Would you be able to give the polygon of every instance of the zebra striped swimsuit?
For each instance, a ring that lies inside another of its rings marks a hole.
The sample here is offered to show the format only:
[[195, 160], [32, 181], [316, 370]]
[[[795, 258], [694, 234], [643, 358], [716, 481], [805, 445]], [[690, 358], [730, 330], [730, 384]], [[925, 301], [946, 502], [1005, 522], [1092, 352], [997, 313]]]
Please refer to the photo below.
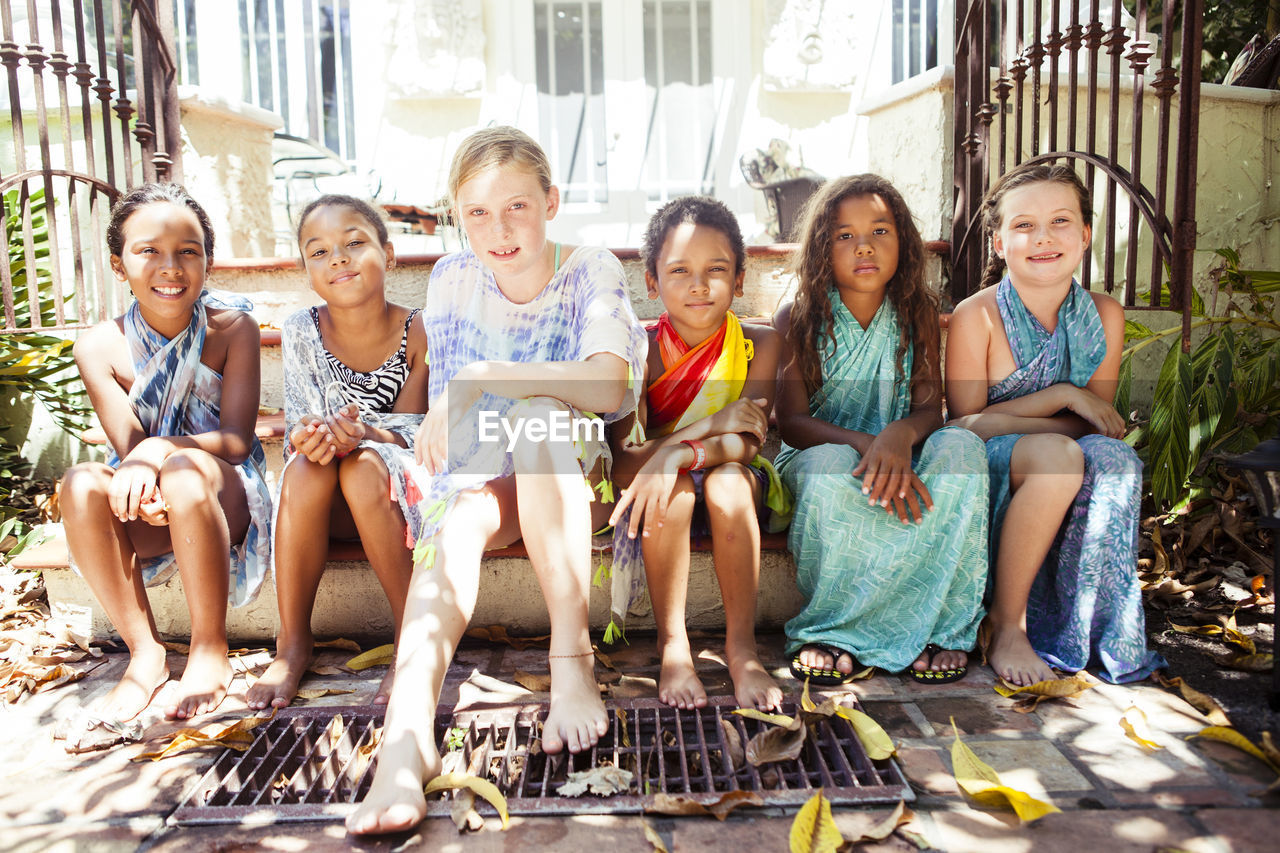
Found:
[[[333, 379], [343, 385], [349, 398], [358, 403], [362, 411], [381, 414], [390, 413], [410, 371], [406, 356], [409, 327], [421, 309], [413, 309], [406, 320], [399, 349], [395, 352], [379, 367], [369, 373], [354, 371], [335, 357], [326, 349], [321, 349]], [[310, 307], [310, 314], [319, 336], [320, 332], [318, 306]]]

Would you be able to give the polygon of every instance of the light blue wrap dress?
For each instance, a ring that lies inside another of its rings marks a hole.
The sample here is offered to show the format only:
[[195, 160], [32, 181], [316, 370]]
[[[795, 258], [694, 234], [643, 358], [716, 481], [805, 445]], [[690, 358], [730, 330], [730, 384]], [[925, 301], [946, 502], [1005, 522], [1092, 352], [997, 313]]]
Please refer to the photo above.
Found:
[[[915, 452], [912, 467], [931, 493], [935, 509], [924, 513], [922, 524], [905, 524], [879, 506], [869, 506], [860, 480], [850, 476], [861, 455], [846, 444], [824, 444], [800, 450], [784, 445], [775, 465], [796, 501], [787, 544], [797, 563], [797, 582], [807, 604], [786, 626], [789, 655], [808, 642], [827, 643], [850, 652], [862, 663], [894, 671], [905, 670], [931, 641], [944, 649], [972, 650], [983, 614], [982, 601], [988, 566], [988, 486], [982, 440], [964, 429], [946, 428], [934, 432]], [[894, 307], [886, 299], [865, 331], [833, 291], [834, 330], [822, 368], [823, 385], [808, 402], [811, 415], [846, 429], [875, 434], [910, 413], [911, 348], [905, 353], [902, 378], [895, 366], [900, 324]]]
[[[1078, 672], [1093, 663], [1101, 664], [1100, 677], [1115, 684], [1140, 680], [1166, 664], [1158, 654], [1147, 649], [1144, 614], [1137, 570], [1138, 527], [1143, 466], [1135, 451], [1122, 441], [1097, 434], [1078, 439], [1085, 461], [1083, 483], [1032, 586], [1028, 602], [1028, 636], [1035, 651], [1052, 666]], [[1017, 368], [1010, 376], [988, 389], [988, 405], [1021, 397], [1064, 381], [1084, 388], [1106, 355], [1106, 340], [1101, 318], [1091, 296], [1075, 281], [1059, 311], [1057, 326], [1052, 334], [1027, 309], [1007, 276], [997, 287], [997, 304]], [[1019, 434], [997, 436], [986, 442], [990, 469], [992, 566], [1010, 499], [1010, 459]]]
[[[135, 377], [129, 395], [129, 403], [148, 437], [193, 435], [219, 430], [222, 376], [200, 361], [208, 329], [207, 308], [226, 308], [249, 311], [253, 304], [243, 297], [206, 289], [195, 305], [188, 328], [169, 340], [146, 323], [135, 300], [123, 317], [124, 334], [129, 346]], [[265, 476], [265, 456], [257, 436], [253, 436], [248, 458], [234, 468], [245, 491], [250, 520], [244, 539], [231, 545], [228, 598], [230, 606], [242, 606], [255, 600], [270, 564], [272, 502]], [[141, 561], [143, 581], [148, 586], [163, 583], [179, 568], [173, 552]], [[109, 447], [107, 464], [116, 469], [121, 460], [115, 448]]]

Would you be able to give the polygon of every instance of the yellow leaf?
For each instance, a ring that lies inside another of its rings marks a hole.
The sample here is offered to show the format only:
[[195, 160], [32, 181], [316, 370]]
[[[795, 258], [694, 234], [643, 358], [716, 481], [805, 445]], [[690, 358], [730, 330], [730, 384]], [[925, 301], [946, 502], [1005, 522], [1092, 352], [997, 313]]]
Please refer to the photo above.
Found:
[[732, 713], [748, 718], [793, 730], [797, 729], [801, 723], [799, 719], [780, 714], [771, 714], [753, 709], [735, 709]]
[[132, 760], [137, 761], [149, 759], [154, 761], [196, 748], [207, 746], [220, 746], [242, 751], [247, 750], [254, 740], [251, 730], [275, 717], [275, 709], [267, 716], [242, 718], [232, 723], [211, 723], [199, 728], [186, 728], [173, 732], [159, 750], [135, 756]]
[[1234, 728], [1215, 726], [1203, 728], [1199, 733], [1185, 737], [1189, 740], [1197, 737], [1211, 739], [1230, 745], [1255, 757], [1272, 768], [1275, 772], [1280, 772], [1280, 766], [1275, 765], [1262, 750]]
[[663, 841], [661, 837], [648, 821], [642, 821], [642, 825], [646, 839], [652, 846], [653, 853], [669, 853], [668, 849]]
[[961, 739], [953, 719], [952, 723], [955, 739], [952, 748], [953, 773], [960, 788], [973, 799], [983, 805], [998, 807], [1011, 807], [1022, 822], [1031, 822], [1051, 813], [1060, 811], [1057, 807], [1002, 784], [997, 773], [980, 759]]
[[1124, 713], [1119, 722], [1127, 737], [1144, 748], [1150, 750], [1158, 750], [1164, 748], [1152, 740], [1145, 713], [1137, 705], [1131, 705]]
[[802, 710], [809, 712], [815, 711], [817, 707], [810, 697], [809, 688], [809, 679], [807, 676], [804, 680], [801, 701], [801, 706]]
[[1261, 736], [1261, 749], [1267, 756], [1269, 761], [1273, 766], [1280, 767], [1280, 751], [1273, 742], [1272, 736], [1269, 731], [1264, 731]]
[[855, 681], [869, 679], [874, 675], [875, 667], [873, 666], [869, 666], [856, 673], [852, 674], [849, 678], [850, 681]]
[[789, 838], [790, 853], [835, 853], [844, 842], [843, 836], [832, 818], [830, 804], [820, 788], [801, 808], [793, 821]]
[[1270, 672], [1274, 666], [1274, 656], [1269, 653], [1253, 653], [1251, 654], [1242, 654], [1229, 656], [1218, 661], [1222, 665], [1234, 669], [1251, 672]]
[[346, 668], [357, 671], [376, 666], [391, 665], [394, 659], [394, 644], [386, 644], [366, 651], [347, 661]]
[[874, 760], [878, 760], [888, 758], [894, 754], [896, 750], [891, 739], [880, 725], [864, 712], [844, 706], [837, 706], [835, 713], [850, 722], [869, 757]]
[[1050, 698], [1066, 698], [1074, 696], [1096, 686], [1096, 682], [1092, 682], [1078, 674], [1070, 678], [1046, 680], [1025, 686], [1015, 686], [1004, 683], [995, 684], [993, 689], [1002, 696], [1006, 698], [1021, 694], [1030, 694]]
[[1170, 623], [1170, 627], [1178, 632], [1195, 634], [1207, 636], [1212, 636], [1224, 633], [1224, 630], [1220, 625], [1213, 625], [1188, 626]]
[[494, 784], [478, 777], [459, 773], [447, 773], [434, 778], [424, 786], [424, 794], [428, 795], [445, 790], [464, 788], [469, 789], [487, 800], [499, 812], [504, 830], [509, 826], [509, 817], [505, 798]]
[[1212, 725], [1227, 727], [1231, 725], [1226, 713], [1216, 701], [1186, 684], [1180, 677], [1166, 678], [1158, 671], [1155, 676], [1165, 688], [1177, 688], [1183, 698], [1197, 710], [1204, 714]]
[[312, 700], [331, 695], [340, 695], [354, 693], [355, 691], [351, 689], [321, 688], [314, 688], [310, 689], [301, 689], [297, 691], [295, 698], [305, 700]]
[[338, 638], [330, 640], [314, 642], [314, 648], [330, 648], [353, 652], [357, 654], [361, 652], [361, 648], [359, 644], [352, 640], [344, 638]]

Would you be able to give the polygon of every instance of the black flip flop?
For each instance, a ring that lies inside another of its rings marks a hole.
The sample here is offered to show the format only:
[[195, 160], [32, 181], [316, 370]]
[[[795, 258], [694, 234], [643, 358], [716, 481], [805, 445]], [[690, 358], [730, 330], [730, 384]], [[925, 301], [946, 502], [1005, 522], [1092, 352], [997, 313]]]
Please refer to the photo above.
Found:
[[[959, 681], [965, 677], [968, 668], [967, 664], [956, 668], [936, 671], [927, 668], [923, 670], [917, 670], [912, 666], [908, 668], [907, 672], [912, 679], [922, 684], [939, 685]], [[943, 651], [939, 646], [930, 642], [923, 651], [929, 654], [926, 667], [932, 664], [933, 657]]]
[[[795, 678], [801, 681], [807, 680], [814, 685], [832, 686], [845, 684], [851, 682], [862, 667], [851, 652], [826, 643], [811, 642], [803, 645], [792, 658], [790, 665], [790, 671]], [[807, 666], [800, 661], [799, 654], [806, 649], [815, 649], [832, 656], [833, 662], [833, 669], [823, 669]], [[848, 655], [852, 660], [852, 668], [850, 673], [846, 674], [834, 668], [835, 663], [843, 655]]]

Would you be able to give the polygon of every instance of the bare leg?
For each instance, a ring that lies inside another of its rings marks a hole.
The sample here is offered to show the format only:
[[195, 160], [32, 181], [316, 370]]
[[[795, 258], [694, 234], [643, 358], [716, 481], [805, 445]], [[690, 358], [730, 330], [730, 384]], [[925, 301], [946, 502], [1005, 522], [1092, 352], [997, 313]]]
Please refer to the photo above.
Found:
[[[594, 675], [594, 656], [582, 652], [591, 650], [588, 619], [590, 573], [591, 495], [572, 442], [562, 441], [532, 442], [522, 438], [513, 452], [520, 528], [529, 557], [535, 569], [549, 612], [551, 627], [550, 657], [551, 701], [541, 743], [545, 752], [556, 753], [567, 747], [571, 753], [591, 748], [607, 730], [608, 720]], [[552, 411], [568, 412], [563, 403], [549, 398], [534, 398], [517, 407], [517, 415], [549, 422]]]
[[1079, 445], [1069, 437], [1051, 434], [1024, 436], [1015, 443], [1011, 459], [1011, 487], [1013, 493], [1005, 515], [997, 554], [994, 598], [986, 620], [992, 631], [987, 651], [991, 666], [1000, 677], [1016, 685], [1027, 685], [1055, 677], [1053, 671], [1034, 651], [1027, 636], [1027, 601], [1032, 584], [1083, 481], [1084, 460]]
[[759, 661], [754, 631], [759, 582], [760, 538], [757, 510], [760, 493], [759, 481], [741, 463], [726, 463], [708, 472], [704, 481], [704, 493], [712, 534], [713, 556], [726, 616], [726, 657], [739, 705], [766, 710], [776, 708], [782, 700], [781, 690]]
[[325, 565], [338, 472], [336, 464], [318, 465], [299, 455], [289, 463], [283, 473], [273, 544], [277, 601], [281, 628], [277, 639], [275, 660], [247, 692], [246, 700], [249, 708], [284, 707], [291, 702], [312, 658], [314, 642], [310, 621], [317, 591]]
[[242, 541], [250, 520], [244, 488], [233, 467], [221, 459], [199, 450], [181, 450], [169, 456], [161, 468], [159, 484], [169, 508], [170, 532], [192, 624], [190, 651], [176, 700], [164, 711], [169, 718], [184, 719], [212, 711], [225, 696], [232, 672], [227, 658], [226, 619], [231, 543]]
[[104, 719], [128, 720], [138, 715], [149, 703], [154, 693], [169, 678], [165, 652], [155, 628], [129, 528], [139, 528], [138, 537], [156, 540], [155, 554], [168, 552], [168, 533], [162, 528], [152, 528], [141, 521], [121, 523], [110, 510], [106, 493], [114, 471], [102, 463], [84, 463], [67, 470], [61, 488], [61, 505], [69, 550], [94, 594], [130, 651], [130, 660], [123, 677], [108, 694], [94, 705], [95, 712]]
[[[376, 452], [366, 449], [357, 451], [341, 461], [339, 477], [342, 491], [355, 523], [368, 560], [380, 583], [391, 607], [397, 647], [413, 570], [411, 552], [404, 544], [405, 521], [399, 507], [389, 496], [389, 471]], [[395, 668], [391, 666], [380, 684], [373, 704], [386, 704], [391, 692]]]
[[659, 700], [670, 706], [685, 709], [705, 706], [707, 701], [705, 689], [696, 673], [686, 628], [687, 589], [690, 565], [690, 524], [696, 502], [691, 479], [687, 474], [678, 478], [662, 527], [655, 527], [642, 541], [646, 576], [653, 607], [662, 659], [659, 687]]
[[425, 814], [424, 783], [440, 772], [440, 758], [435, 738], [435, 710], [447, 668], [474, 609], [478, 589], [479, 561], [486, 547], [507, 544], [518, 536], [514, 512], [503, 514], [503, 507], [515, 507], [515, 484], [510, 478], [490, 484], [483, 492], [464, 493], [457, 499], [436, 539], [436, 559], [433, 567], [415, 566], [408, 593], [395, 664], [395, 689], [391, 692], [376, 773], [368, 796], [346, 821], [348, 831], [357, 834], [378, 834], [405, 830], [417, 824]]

